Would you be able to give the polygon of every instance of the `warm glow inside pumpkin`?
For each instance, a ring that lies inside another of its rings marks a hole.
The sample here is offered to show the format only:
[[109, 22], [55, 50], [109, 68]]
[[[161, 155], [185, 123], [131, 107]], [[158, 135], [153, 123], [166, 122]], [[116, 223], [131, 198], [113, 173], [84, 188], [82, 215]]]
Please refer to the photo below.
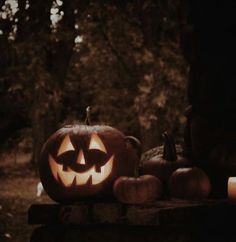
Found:
[[[84, 156], [84, 153], [82, 149], [80, 149], [75, 162], [82, 168], [84, 166], [84, 172], [77, 172], [73, 170], [68, 165], [67, 167], [63, 164], [58, 164], [50, 154], [49, 155], [48, 159], [52, 173], [55, 179], [59, 181], [66, 187], [74, 185], [81, 185], [90, 184], [95, 185], [105, 180], [110, 174], [112, 170], [113, 165], [114, 155], [111, 156], [107, 162], [103, 165], [96, 169], [96, 161], [91, 165], [87, 165], [87, 162]], [[102, 141], [96, 133], [93, 133], [90, 142], [88, 150], [95, 150], [103, 152], [107, 154], [106, 149]], [[76, 151], [71, 142], [68, 134], [62, 142], [58, 151], [58, 156], [62, 155], [67, 152], [72, 151]]]
[[53, 200], [61, 202], [68, 202], [77, 201], [89, 197], [102, 197], [112, 195], [112, 187], [115, 179], [123, 175], [132, 176], [134, 171], [134, 166], [138, 158], [136, 150], [132, 147], [132, 139], [123, 135], [123, 133], [112, 127], [103, 125], [67, 125], [54, 133], [47, 141], [42, 149], [39, 162], [39, 172], [42, 183], [47, 193]]

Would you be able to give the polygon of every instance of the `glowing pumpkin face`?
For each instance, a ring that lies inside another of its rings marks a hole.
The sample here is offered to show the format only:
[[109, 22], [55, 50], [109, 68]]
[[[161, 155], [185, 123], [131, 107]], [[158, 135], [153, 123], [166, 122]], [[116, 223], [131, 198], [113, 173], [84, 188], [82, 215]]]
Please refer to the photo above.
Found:
[[135, 163], [138, 158], [135, 151], [130, 144], [126, 142], [125, 136], [117, 130], [108, 126], [97, 126], [75, 125], [73, 126], [67, 126], [59, 130], [53, 135], [48, 140], [43, 147], [39, 163], [39, 172], [42, 183], [49, 196], [53, 199], [60, 202], [75, 201], [79, 200], [83, 197], [100, 196], [104, 196], [104, 194], [112, 194], [112, 186], [115, 179], [122, 175], [132, 175], [134, 170]]
[[[85, 159], [84, 151], [81, 148], [75, 160], [70, 164], [63, 162], [63, 154], [68, 153], [75, 150], [70, 140], [69, 134], [64, 139], [58, 151], [58, 157], [62, 156], [62, 163], [58, 164], [50, 154], [49, 157], [49, 162], [51, 170], [53, 175], [56, 180], [60, 180], [64, 186], [68, 187], [73, 184], [78, 185], [83, 185], [87, 184], [94, 185], [99, 184], [109, 176], [112, 170], [113, 165], [114, 155], [112, 155], [108, 161], [104, 163], [103, 161], [96, 161]], [[93, 152], [94, 151], [104, 153], [104, 157], [107, 153], [106, 148], [101, 140], [96, 133], [92, 134], [88, 150]]]

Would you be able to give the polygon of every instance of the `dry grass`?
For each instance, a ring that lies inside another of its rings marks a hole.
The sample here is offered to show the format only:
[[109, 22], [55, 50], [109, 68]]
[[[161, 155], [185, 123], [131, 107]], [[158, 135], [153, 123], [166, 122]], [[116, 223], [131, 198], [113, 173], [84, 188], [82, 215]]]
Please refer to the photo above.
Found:
[[27, 218], [27, 213], [29, 206], [33, 203], [44, 203], [42, 202], [50, 203], [51, 199], [46, 195], [39, 197], [36, 196], [36, 188], [39, 181], [37, 174], [33, 170], [29, 169], [28, 161], [29, 155], [22, 155], [17, 158], [16, 164], [14, 160], [14, 155], [5, 155], [1, 157], [0, 164], [0, 242], [10, 241], [13, 242], [28, 242], [32, 231], [34, 227], [32, 225], [28, 225]]

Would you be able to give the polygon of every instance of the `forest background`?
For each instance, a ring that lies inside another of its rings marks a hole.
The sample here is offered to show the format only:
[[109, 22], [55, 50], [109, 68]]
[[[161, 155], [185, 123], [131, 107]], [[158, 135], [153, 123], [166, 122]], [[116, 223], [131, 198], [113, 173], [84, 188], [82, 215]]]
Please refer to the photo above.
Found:
[[135, 136], [141, 140], [144, 151], [161, 144], [161, 133], [166, 130], [173, 133], [177, 142], [183, 142], [183, 135], [186, 119], [184, 115], [184, 111], [187, 105], [186, 90], [188, 67], [181, 52], [180, 40], [181, 26], [181, 13], [183, 6], [180, 1], [170, 0], [166, 1], [144, 0], [118, 1], [60, 0], [33, 1], [29, 0], [0, 0], [0, 7], [0, 116], [1, 150], [17, 150], [21, 148], [30, 153], [29, 162], [36, 164], [42, 145], [51, 134], [64, 124], [84, 121], [86, 106], [92, 106], [92, 123], [103, 123], [116, 127], [126, 134]]

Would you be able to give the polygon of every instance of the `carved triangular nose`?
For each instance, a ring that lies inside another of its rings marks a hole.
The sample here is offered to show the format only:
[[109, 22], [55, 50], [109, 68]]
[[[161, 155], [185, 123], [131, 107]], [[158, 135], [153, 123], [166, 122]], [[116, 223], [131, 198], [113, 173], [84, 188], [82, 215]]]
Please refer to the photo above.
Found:
[[82, 150], [80, 150], [76, 161], [77, 164], [85, 165], [85, 160], [84, 155]]

